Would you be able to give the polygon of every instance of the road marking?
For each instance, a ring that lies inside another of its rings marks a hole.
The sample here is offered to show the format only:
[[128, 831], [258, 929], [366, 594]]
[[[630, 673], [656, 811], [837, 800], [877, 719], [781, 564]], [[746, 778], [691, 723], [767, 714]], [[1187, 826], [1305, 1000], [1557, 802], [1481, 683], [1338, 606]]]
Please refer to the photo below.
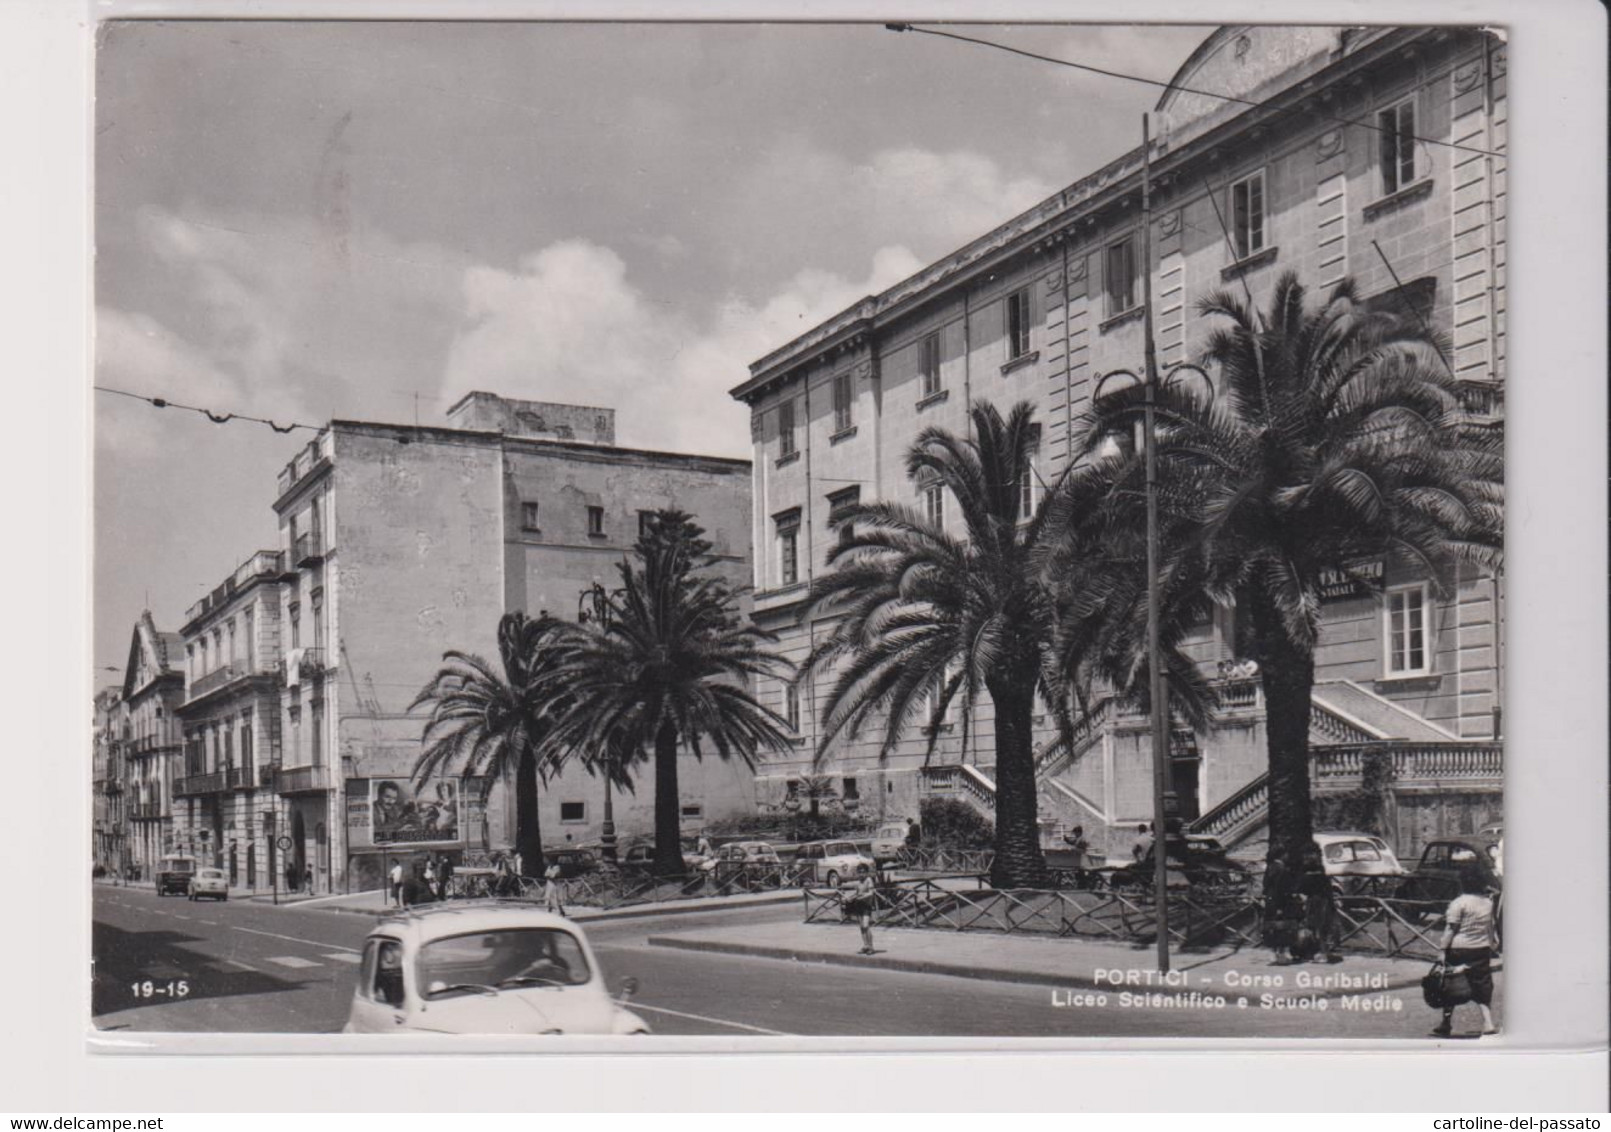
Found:
[[328, 948], [356, 954], [359, 949], [286, 935], [278, 933], [269, 932], [242, 926], [237, 926], [233, 930], [301, 943], [318, 948]]
[[295, 969], [320, 967], [321, 963], [293, 956], [284, 956], [282, 957], [269, 957], [267, 961]]
[[665, 1008], [652, 1006], [633, 1000], [628, 1004], [628, 1008], [634, 1010], [642, 1010], [719, 1025], [764, 1035], [775, 1036], [797, 1036], [784, 1031], [764, 1028], [743, 1023]]
[[339, 952], [322, 956], [322, 958], [334, 960], [353, 964], [357, 964], [362, 961], [361, 956], [356, 953], [349, 953]]

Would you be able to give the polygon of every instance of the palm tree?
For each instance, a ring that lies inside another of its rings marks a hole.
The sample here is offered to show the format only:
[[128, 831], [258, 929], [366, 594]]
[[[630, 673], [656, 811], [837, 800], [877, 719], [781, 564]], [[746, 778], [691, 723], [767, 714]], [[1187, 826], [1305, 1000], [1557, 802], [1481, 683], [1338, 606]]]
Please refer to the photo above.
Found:
[[537, 691], [540, 676], [556, 659], [553, 643], [561, 623], [545, 614], [534, 620], [519, 611], [502, 616], [497, 633], [501, 671], [477, 655], [451, 650], [444, 654], [442, 667], [410, 705], [409, 710], [428, 705], [432, 708], [422, 735], [422, 748], [412, 771], [416, 782], [442, 772], [513, 780], [516, 816], [515, 846], [527, 875], [541, 875], [544, 863], [538, 809], [539, 780], [546, 781], [563, 762], [559, 751], [539, 752], [539, 744], [549, 727], [556, 705]]
[[[1065, 721], [1069, 685], [1052, 661], [1057, 596], [1039, 566], [1050, 492], [1027, 517], [1022, 514], [1024, 478], [1031, 474], [1035, 432], [1032, 406], [1021, 402], [1004, 418], [993, 405], [980, 401], [970, 411], [973, 436], [964, 439], [936, 427], [921, 432], [906, 455], [907, 476], [926, 489], [940, 488], [956, 501], [958, 534], [904, 505], [885, 501], [863, 504], [845, 516], [850, 531], [828, 557], [833, 569], [814, 582], [810, 598], [812, 615], [834, 620], [831, 631], [806, 659], [800, 676], [837, 669], [824, 709], [819, 764], [833, 742], [882, 716], [881, 758], [887, 758], [912, 722], [931, 723], [959, 699], [965, 746], [980, 695], [988, 691], [994, 708], [996, 851], [990, 880], [999, 889], [1045, 884], [1047, 874], [1040, 847], [1032, 728], [1036, 695]], [[929, 727], [928, 755], [934, 752], [938, 727]]]
[[654, 770], [655, 872], [663, 877], [682, 874], [678, 757], [683, 746], [702, 759], [707, 745], [723, 760], [737, 757], [752, 768], [761, 749], [786, 750], [791, 740], [785, 721], [755, 700], [747, 681], [760, 674], [786, 675], [788, 666], [764, 647], [773, 637], [739, 618], [736, 593], [710, 569], [709, 544], [691, 517], [675, 509], [658, 511], [635, 546], [632, 558], [618, 564], [621, 584], [607, 625], [568, 626], [553, 669], [543, 679], [569, 697], [568, 707], [557, 716], [543, 744], [544, 751], [616, 752], [631, 760], [649, 753]]
[[[1183, 589], [1195, 588], [1246, 610], [1266, 701], [1271, 854], [1295, 863], [1312, 842], [1308, 734], [1323, 579], [1329, 572], [1367, 582], [1366, 565], [1389, 560], [1409, 562], [1444, 593], [1443, 568], [1452, 561], [1498, 566], [1502, 527], [1502, 436], [1469, 423], [1460, 410], [1457, 385], [1441, 362], [1442, 344], [1418, 321], [1360, 306], [1352, 280], [1344, 280], [1319, 307], [1311, 307], [1295, 275], [1287, 272], [1277, 283], [1268, 313], [1260, 316], [1230, 293], [1213, 293], [1198, 305], [1202, 313], [1226, 320], [1208, 339], [1204, 362], [1219, 369], [1218, 393], [1168, 385], [1158, 391], [1158, 461], [1165, 535], [1161, 569]], [[1134, 386], [1095, 403], [1087, 422], [1087, 455], [1126, 441], [1141, 413], [1142, 391]], [[1116, 503], [1136, 530], [1138, 507]], [[1132, 501], [1139, 481], [1121, 478]]]

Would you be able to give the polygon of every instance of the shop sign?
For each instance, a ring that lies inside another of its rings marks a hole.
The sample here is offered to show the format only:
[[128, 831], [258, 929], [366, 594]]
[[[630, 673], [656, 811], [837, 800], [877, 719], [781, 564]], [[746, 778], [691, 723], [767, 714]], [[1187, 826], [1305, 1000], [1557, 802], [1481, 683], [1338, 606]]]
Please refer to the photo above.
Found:
[[1383, 561], [1377, 560], [1352, 565], [1347, 572], [1331, 569], [1323, 570], [1320, 575], [1320, 596], [1322, 600], [1343, 600], [1371, 595], [1380, 590], [1384, 573]]

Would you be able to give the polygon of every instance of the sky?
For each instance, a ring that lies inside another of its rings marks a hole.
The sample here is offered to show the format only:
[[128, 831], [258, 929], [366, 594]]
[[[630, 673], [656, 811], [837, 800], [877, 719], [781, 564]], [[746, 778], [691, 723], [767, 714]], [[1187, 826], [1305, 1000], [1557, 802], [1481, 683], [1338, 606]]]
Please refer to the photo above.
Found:
[[[859, 25], [126, 21], [103, 26], [95, 66], [96, 384], [214, 410], [319, 426], [333, 417], [440, 425], [450, 404], [472, 388], [528, 399], [615, 406], [619, 444], [748, 458], [748, 410], [727, 396], [757, 358], [866, 295], [878, 292], [1132, 148], [1159, 90], [945, 40]], [[208, 418], [104, 392], [95, 394], [95, 660], [98, 684], [118, 682], [141, 610], [176, 632], [185, 610], [258, 549], [276, 545], [275, 474], [313, 434]], [[969, 28], [969, 33], [1048, 55], [1166, 81], [1210, 28], [1046, 25]]]

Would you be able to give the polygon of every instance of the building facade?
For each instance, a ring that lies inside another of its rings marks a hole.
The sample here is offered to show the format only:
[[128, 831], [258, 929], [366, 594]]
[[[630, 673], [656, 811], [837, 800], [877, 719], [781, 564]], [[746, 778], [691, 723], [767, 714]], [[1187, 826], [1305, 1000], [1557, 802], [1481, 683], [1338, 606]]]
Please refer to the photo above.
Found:
[[110, 685], [97, 693], [94, 703], [93, 761], [92, 768], [92, 859], [94, 866], [108, 873], [122, 875], [128, 863], [127, 828], [124, 806], [124, 770], [122, 746], [124, 710], [121, 688]]
[[179, 634], [157, 630], [150, 611], [144, 611], [134, 627], [122, 691], [121, 748], [129, 862], [144, 879], [152, 878], [157, 861], [166, 853], [178, 851], [173, 822], [173, 789], [175, 778], [182, 772], [178, 710], [183, 700], [185, 677], [180, 666], [184, 648]]
[[279, 630], [282, 554], [275, 549], [256, 552], [186, 613], [181, 635], [185, 646], [185, 699], [179, 710], [183, 741], [182, 775], [174, 783], [175, 833], [184, 848], [204, 862], [227, 870], [231, 884], [251, 889], [272, 886], [276, 880], [277, 796], [273, 791], [273, 767], [278, 763], [281, 683]]
[[[282, 470], [276, 502], [283, 569], [279, 582], [280, 758], [274, 781], [281, 831], [321, 892], [375, 885], [392, 855], [421, 849], [471, 854], [512, 844], [512, 790], [477, 778], [412, 779], [426, 713], [410, 706], [452, 648], [496, 660], [496, 624], [507, 611], [575, 617], [584, 590], [618, 585], [616, 567], [635, 542], [645, 515], [673, 505], [693, 514], [706, 529], [721, 570], [737, 583], [748, 583], [749, 462], [616, 447], [613, 410], [520, 401], [473, 392], [449, 411], [447, 428], [333, 421]], [[558, 845], [598, 840], [604, 786], [575, 766], [543, 787], [540, 818], [546, 843]], [[690, 825], [754, 809], [751, 775], [742, 767], [689, 760], [682, 770], [683, 812]], [[616, 798], [615, 819], [623, 839], [652, 829], [651, 789]]]
[[[1500, 426], [1504, 375], [1505, 54], [1502, 39], [1478, 30], [1226, 27], [1214, 31], [1182, 67], [1152, 114], [1150, 262], [1142, 263], [1139, 147], [881, 294], [869, 297], [756, 362], [734, 395], [752, 408], [755, 618], [799, 661], [822, 630], [803, 606], [849, 503], [903, 501], [943, 524], [955, 507], [940, 487], [908, 481], [902, 457], [924, 427], [965, 433], [970, 402], [1032, 403], [1042, 432], [1025, 506], [1077, 456], [1079, 420], [1103, 374], [1143, 370], [1143, 271], [1149, 272], [1160, 371], [1198, 358], [1214, 322], [1194, 309], [1205, 293], [1230, 288], [1263, 309], [1279, 274], [1292, 269], [1317, 300], [1351, 276], [1367, 301], [1412, 310], [1451, 342], [1446, 359], [1472, 420]], [[1316, 792], [1342, 794], [1360, 787], [1366, 763], [1387, 759], [1392, 786], [1386, 830], [1405, 852], [1441, 833], [1471, 831], [1499, 818], [1503, 627], [1501, 579], [1466, 567], [1443, 595], [1410, 562], [1372, 563], [1381, 585], [1367, 592], [1340, 579], [1327, 596], [1313, 698]], [[1183, 818], [1230, 841], [1255, 843], [1264, 819], [1262, 693], [1238, 653], [1239, 616], [1229, 607], [1197, 628], [1185, 647], [1222, 689], [1220, 714], [1204, 734], [1178, 733], [1170, 767]], [[1128, 847], [1130, 828], [1152, 817], [1148, 721], [1104, 699], [1074, 752], [1041, 758], [1038, 781], [1045, 830], [1079, 824], [1114, 848]], [[912, 732], [888, 761], [871, 735], [836, 742], [821, 768], [871, 816], [911, 816], [925, 796], [960, 796], [988, 813], [994, 801], [989, 700], [964, 750], [953, 719], [935, 719], [937, 755], [924, 766], [927, 733]], [[788, 796], [811, 769], [827, 675], [797, 694], [778, 681], [761, 688], [764, 700], [799, 726], [798, 756], [770, 762], [756, 786], [763, 806]], [[1237, 102], [1188, 91], [1224, 92]]]

